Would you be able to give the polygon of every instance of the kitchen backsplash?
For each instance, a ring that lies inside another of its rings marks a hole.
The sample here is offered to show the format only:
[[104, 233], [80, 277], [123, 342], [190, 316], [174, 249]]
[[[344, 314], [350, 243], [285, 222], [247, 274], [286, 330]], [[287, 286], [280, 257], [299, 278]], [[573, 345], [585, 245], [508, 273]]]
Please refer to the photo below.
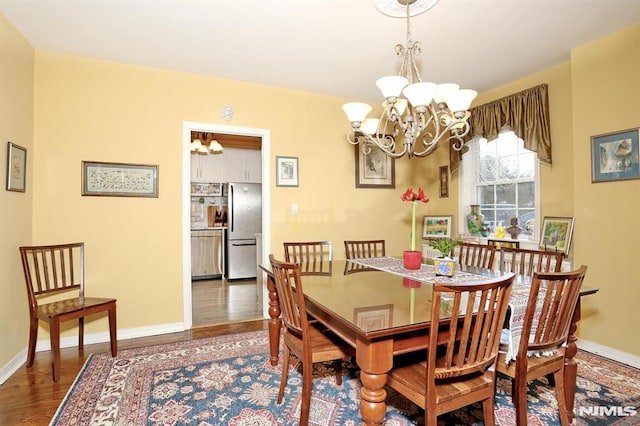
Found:
[[219, 196], [192, 195], [191, 198], [191, 229], [200, 229], [214, 227], [223, 227], [227, 226], [227, 201], [225, 197]]

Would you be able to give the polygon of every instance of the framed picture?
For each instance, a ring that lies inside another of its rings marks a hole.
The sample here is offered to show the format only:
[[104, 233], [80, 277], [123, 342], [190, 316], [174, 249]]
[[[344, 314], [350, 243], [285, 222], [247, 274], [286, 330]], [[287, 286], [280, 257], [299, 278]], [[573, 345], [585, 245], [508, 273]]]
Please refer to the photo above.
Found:
[[355, 158], [355, 188], [395, 188], [395, 159], [386, 155], [381, 149], [372, 144], [361, 141], [361, 142], [354, 146]]
[[354, 323], [363, 330], [366, 331], [377, 330], [389, 327], [393, 325], [393, 304], [384, 304], [386, 305], [371, 306], [358, 308], [354, 308]]
[[132, 197], [147, 197], [158, 198], [158, 165], [152, 165], [98, 162], [82, 161], [82, 196], [109, 196]]
[[7, 158], [6, 190], [11, 191], [22, 192], [26, 192], [26, 169], [27, 149], [8, 141]]
[[569, 252], [574, 222], [574, 217], [544, 217], [542, 225], [542, 231], [540, 241], [540, 248], [547, 250], [555, 250], [566, 254]]
[[283, 187], [299, 187], [299, 164], [298, 157], [294, 157], [276, 156], [276, 186]]
[[639, 135], [639, 128], [627, 130], [595, 136], [591, 137], [592, 183], [622, 180], [636, 179], [640, 178]]
[[447, 216], [424, 216], [423, 223], [423, 232], [422, 239], [437, 238], [451, 238], [452, 230], [452, 224], [453, 218], [452, 214]]
[[445, 198], [449, 196], [449, 191], [448, 170], [448, 166], [441, 166], [439, 169], [439, 182], [440, 194], [440, 198]]

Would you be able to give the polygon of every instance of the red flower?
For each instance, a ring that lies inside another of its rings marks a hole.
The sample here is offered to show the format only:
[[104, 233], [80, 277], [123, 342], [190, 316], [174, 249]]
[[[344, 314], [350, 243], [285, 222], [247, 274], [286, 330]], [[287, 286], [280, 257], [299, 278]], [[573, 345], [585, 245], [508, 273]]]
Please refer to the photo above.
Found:
[[425, 203], [429, 202], [429, 199], [425, 194], [422, 188], [419, 188], [418, 193], [413, 192], [412, 188], [408, 188], [405, 193], [401, 194], [401, 199], [404, 201], [421, 201]]

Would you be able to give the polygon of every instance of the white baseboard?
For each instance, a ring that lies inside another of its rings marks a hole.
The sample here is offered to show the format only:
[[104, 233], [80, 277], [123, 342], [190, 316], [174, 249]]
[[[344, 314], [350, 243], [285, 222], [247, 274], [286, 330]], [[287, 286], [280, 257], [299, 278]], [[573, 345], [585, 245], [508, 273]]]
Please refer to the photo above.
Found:
[[596, 354], [629, 366], [640, 369], [640, 356], [635, 355], [612, 348], [593, 342], [579, 338], [578, 337], [577, 344], [578, 348], [588, 352]]
[[[158, 325], [128, 329], [118, 330], [118, 341], [130, 339], [185, 331], [184, 323], [169, 323]], [[26, 363], [27, 355], [27, 348], [25, 347], [8, 363], [0, 368], [0, 385], [4, 382], [22, 366]], [[86, 345], [98, 343], [110, 342], [109, 332], [99, 332], [85, 335], [84, 344]], [[77, 336], [62, 337], [60, 343], [61, 348], [73, 347], [77, 346], [78, 340]], [[36, 352], [45, 351], [50, 350], [50, 340], [41, 340], [36, 343]]]
[[25, 347], [12, 359], [5, 365], [0, 368], [0, 384], [4, 383], [16, 371], [23, 365], [25, 364], [27, 355], [27, 348]]

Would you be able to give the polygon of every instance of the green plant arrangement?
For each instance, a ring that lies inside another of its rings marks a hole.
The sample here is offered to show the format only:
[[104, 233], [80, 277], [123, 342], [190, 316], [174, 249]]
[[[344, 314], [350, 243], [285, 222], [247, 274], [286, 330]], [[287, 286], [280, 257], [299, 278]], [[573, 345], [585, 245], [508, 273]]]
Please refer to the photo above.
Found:
[[443, 238], [439, 239], [434, 239], [429, 242], [429, 246], [437, 250], [441, 253], [442, 257], [450, 257], [454, 247], [461, 243], [460, 241], [449, 238]]

